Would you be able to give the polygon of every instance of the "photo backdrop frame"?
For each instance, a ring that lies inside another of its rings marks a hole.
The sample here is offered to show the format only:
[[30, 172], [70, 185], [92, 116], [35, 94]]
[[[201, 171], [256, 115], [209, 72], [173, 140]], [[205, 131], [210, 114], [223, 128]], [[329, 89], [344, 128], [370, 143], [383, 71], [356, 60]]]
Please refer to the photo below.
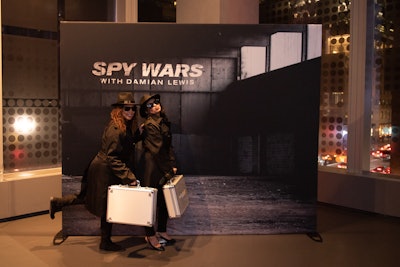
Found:
[[[190, 205], [182, 218], [170, 222], [171, 234], [265, 234], [314, 232], [316, 226], [317, 164], [320, 78], [320, 50], [314, 45], [316, 51], [310, 50], [311, 40], [320, 34], [317, 28], [307, 25], [213, 25], [104, 23], [82, 22], [62, 22], [60, 26], [60, 87], [62, 118], [62, 143], [63, 195], [78, 191], [79, 177], [86, 166], [99, 149], [101, 135], [118, 92], [133, 91], [137, 103], [144, 93], [159, 94], [172, 123], [173, 143], [178, 159], [179, 171], [185, 175], [190, 196]], [[90, 215], [82, 205], [63, 209], [63, 232], [67, 235], [98, 235], [98, 219]], [[120, 225], [113, 230], [118, 234], [143, 234], [139, 227]], [[276, 57], [286, 63], [277, 68]]]

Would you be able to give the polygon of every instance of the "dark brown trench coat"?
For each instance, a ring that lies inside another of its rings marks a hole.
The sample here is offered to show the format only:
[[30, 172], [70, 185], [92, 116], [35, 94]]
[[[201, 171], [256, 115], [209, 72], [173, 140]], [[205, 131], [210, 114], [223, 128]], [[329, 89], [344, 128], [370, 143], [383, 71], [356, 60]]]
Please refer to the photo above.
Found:
[[176, 160], [172, 145], [172, 136], [170, 130], [170, 124], [167, 119], [163, 118], [158, 115], [151, 115], [145, 120], [142, 138], [143, 152], [140, 166], [140, 170], [143, 171], [141, 176], [143, 180], [141, 183], [144, 186], [152, 187], [161, 189], [161, 187], [168, 179], [172, 178], [173, 174], [172, 168], [176, 168]]
[[108, 186], [118, 184], [129, 184], [137, 179], [134, 173], [134, 157], [135, 143], [140, 140], [138, 132], [132, 134], [128, 129], [126, 134], [123, 132], [111, 121], [109, 125], [104, 129], [100, 150], [92, 161], [88, 169], [87, 176], [87, 184], [86, 207], [90, 212], [97, 216], [105, 216], [107, 208], [107, 200]]
[[[173, 170], [176, 166], [176, 160], [172, 145], [172, 137], [170, 129], [170, 124], [166, 118], [159, 115], [149, 115], [144, 123], [142, 138], [142, 144], [143, 148], [140, 167], [140, 171], [143, 172], [141, 176], [143, 180], [142, 185], [159, 189], [158, 190], [157, 197], [157, 231], [162, 232], [166, 232], [167, 229], [168, 213], [164, 196], [162, 191], [162, 187], [174, 174]], [[155, 234], [155, 230], [154, 227], [145, 227], [146, 236], [151, 236]]]

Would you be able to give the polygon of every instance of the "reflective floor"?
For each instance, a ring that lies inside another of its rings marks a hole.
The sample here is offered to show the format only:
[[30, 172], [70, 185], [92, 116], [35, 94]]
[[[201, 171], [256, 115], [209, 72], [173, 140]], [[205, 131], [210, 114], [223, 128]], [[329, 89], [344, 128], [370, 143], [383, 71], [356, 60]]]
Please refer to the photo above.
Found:
[[138, 266], [142, 267], [151, 266], [198, 267], [250, 266], [271, 267], [288, 266], [300, 266], [309, 267], [316, 266], [365, 267], [370, 266], [389, 267], [400, 266], [400, 219], [356, 211], [334, 206], [318, 204], [318, 235], [312, 236], [303, 234], [283, 235], [229, 235], [175, 236], [178, 242], [173, 246], [168, 246], [164, 252], [158, 252], [151, 249], [145, 244], [143, 237], [117, 236], [112, 239], [126, 248], [124, 252], [102, 252], [98, 250], [99, 236], [70, 236], [60, 245], [53, 245], [53, 238], [61, 229], [61, 213], [56, 214], [56, 220], [51, 220], [48, 214], [39, 215], [0, 223], [0, 266], [5, 267], [69, 266], [73, 267], [88, 266]]

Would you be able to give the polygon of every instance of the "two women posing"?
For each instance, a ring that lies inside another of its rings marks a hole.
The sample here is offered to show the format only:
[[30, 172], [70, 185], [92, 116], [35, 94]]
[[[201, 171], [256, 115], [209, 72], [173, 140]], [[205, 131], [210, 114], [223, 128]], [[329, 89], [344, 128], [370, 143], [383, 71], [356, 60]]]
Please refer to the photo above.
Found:
[[[107, 222], [106, 218], [107, 210], [107, 195], [109, 185], [124, 184], [137, 185], [137, 177], [140, 177], [142, 186], [158, 188], [157, 203], [157, 228], [151, 227], [145, 227], [145, 240], [154, 250], [164, 251], [164, 245], [169, 245], [176, 242], [167, 233], [168, 214], [163, 193], [161, 188], [177, 171], [175, 157], [172, 146], [172, 138], [170, 124], [160, 102], [160, 95], [144, 95], [140, 102], [140, 114], [144, 120], [143, 124], [138, 128], [135, 100], [131, 92], [123, 92], [118, 95], [118, 101], [112, 105], [109, 122], [105, 128], [102, 136], [101, 147], [97, 154], [91, 162], [82, 179], [81, 191], [79, 195], [67, 196], [60, 198], [53, 197], [50, 201], [50, 216], [53, 220], [55, 212], [61, 211], [63, 206], [84, 203], [89, 211], [100, 218], [101, 237], [100, 250], [117, 251], [124, 249], [121, 246], [111, 241], [112, 223]], [[142, 140], [142, 152], [138, 167], [135, 169], [135, 144]], [[126, 211], [129, 212], [129, 204]]]

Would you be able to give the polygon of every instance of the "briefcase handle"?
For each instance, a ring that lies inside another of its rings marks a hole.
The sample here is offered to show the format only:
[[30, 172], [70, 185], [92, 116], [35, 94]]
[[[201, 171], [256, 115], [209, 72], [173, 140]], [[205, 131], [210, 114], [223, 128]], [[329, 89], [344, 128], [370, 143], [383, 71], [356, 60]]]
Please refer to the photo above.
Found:
[[177, 178], [178, 177], [181, 175], [175, 174], [172, 178], [168, 180], [166, 184], [172, 184]]
[[140, 180], [136, 180], [137, 184], [136, 186], [133, 186], [129, 184], [119, 184], [120, 187], [141, 187], [140, 182]]

